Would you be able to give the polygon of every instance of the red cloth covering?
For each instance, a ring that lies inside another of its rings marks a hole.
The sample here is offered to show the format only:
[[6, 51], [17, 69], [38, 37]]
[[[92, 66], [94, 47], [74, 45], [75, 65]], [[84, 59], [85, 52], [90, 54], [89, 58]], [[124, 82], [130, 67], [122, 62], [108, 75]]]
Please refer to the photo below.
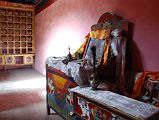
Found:
[[[137, 79], [135, 84], [133, 90], [131, 97], [132, 98], [136, 99], [137, 98], [141, 96], [142, 96], [143, 93], [142, 92], [144, 85], [145, 81], [150, 78], [152, 80], [159, 81], [159, 71], [155, 72], [147, 71], [145, 72], [143, 72], [141, 76]], [[159, 107], [159, 104], [155, 105], [155, 106]]]

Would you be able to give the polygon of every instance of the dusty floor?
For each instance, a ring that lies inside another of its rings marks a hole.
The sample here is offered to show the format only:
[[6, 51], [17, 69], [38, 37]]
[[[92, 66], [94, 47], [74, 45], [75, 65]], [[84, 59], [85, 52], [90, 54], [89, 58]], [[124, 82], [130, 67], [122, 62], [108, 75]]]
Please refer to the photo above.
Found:
[[45, 97], [46, 93], [45, 89], [46, 83], [45, 76], [42, 75], [38, 72], [30, 68], [26, 68], [24, 69], [2, 70], [0, 72], [0, 120], [63, 120], [61, 117], [52, 111], [53, 115], [47, 115], [46, 110], [46, 104]]

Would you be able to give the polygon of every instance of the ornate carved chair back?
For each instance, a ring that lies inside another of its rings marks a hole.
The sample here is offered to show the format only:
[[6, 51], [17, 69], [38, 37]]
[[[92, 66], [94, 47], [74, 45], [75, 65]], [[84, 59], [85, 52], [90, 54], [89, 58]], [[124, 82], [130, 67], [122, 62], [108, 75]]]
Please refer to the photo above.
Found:
[[[124, 85], [125, 83], [124, 72], [125, 74], [125, 63], [126, 45], [128, 29], [128, 22], [126, 21], [121, 17], [112, 13], [107, 12], [100, 17], [97, 24], [96, 24], [91, 27], [91, 31], [106, 30], [110, 30], [110, 32], [109, 37], [104, 40], [106, 41], [102, 43], [104, 44], [108, 44], [107, 49], [103, 49], [103, 50], [107, 50], [107, 55], [104, 54], [106, 53], [100, 54], [100, 55], [102, 59], [101, 60], [99, 63], [101, 64], [97, 66], [97, 79], [101, 81], [108, 81], [111, 83], [115, 83], [117, 86], [119, 92], [122, 93], [125, 89]], [[91, 49], [89, 47], [90, 44], [93, 40], [93, 38], [91, 38], [87, 46], [87, 49]], [[101, 49], [104, 45], [103, 46], [101, 41], [100, 46]], [[96, 52], [96, 53], [98, 57], [99, 53]], [[87, 55], [87, 52], [84, 54]], [[98, 47], [96, 50], [98, 51]], [[106, 61], [106, 62], [104, 61], [105, 59]]]

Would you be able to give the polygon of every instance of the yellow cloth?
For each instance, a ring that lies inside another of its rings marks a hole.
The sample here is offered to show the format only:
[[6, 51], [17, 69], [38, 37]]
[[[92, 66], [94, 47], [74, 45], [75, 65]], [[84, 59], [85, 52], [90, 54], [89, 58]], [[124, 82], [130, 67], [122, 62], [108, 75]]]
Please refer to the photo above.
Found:
[[97, 39], [107, 39], [109, 37], [110, 33], [110, 29], [106, 29], [108, 30], [101, 30], [91, 31], [90, 33], [90, 37]]
[[77, 52], [81, 54], [84, 54], [85, 50], [87, 47], [88, 41], [89, 43], [90, 38], [94, 38], [98, 40], [98, 39], [102, 39], [107, 41], [106, 42], [104, 49], [103, 62], [103, 64], [106, 64], [109, 50], [108, 40], [110, 33], [110, 29], [106, 29], [108, 30], [98, 30], [89, 32], [85, 38], [85, 40], [78, 50], [73, 54], [74, 57], [76, 52]]
[[90, 34], [89, 32], [85, 38], [85, 40], [80, 47], [76, 52], [72, 54], [72, 57], [73, 55], [74, 57], [77, 52], [81, 54], [83, 54], [87, 44], [90, 38]]

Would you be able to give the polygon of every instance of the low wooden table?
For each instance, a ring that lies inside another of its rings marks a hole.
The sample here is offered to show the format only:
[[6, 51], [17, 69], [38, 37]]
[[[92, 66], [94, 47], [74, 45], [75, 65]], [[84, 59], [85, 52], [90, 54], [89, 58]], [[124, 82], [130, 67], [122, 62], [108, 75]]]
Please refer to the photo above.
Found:
[[92, 87], [79, 88], [81, 87], [74, 87], [76, 88], [72, 88], [71, 91], [73, 95], [73, 112], [80, 116], [82, 119], [87, 120], [132, 120], [159, 120], [159, 108], [155, 107], [155, 106], [138, 101], [121, 95], [108, 91], [97, 90], [95, 91], [90, 88]]

